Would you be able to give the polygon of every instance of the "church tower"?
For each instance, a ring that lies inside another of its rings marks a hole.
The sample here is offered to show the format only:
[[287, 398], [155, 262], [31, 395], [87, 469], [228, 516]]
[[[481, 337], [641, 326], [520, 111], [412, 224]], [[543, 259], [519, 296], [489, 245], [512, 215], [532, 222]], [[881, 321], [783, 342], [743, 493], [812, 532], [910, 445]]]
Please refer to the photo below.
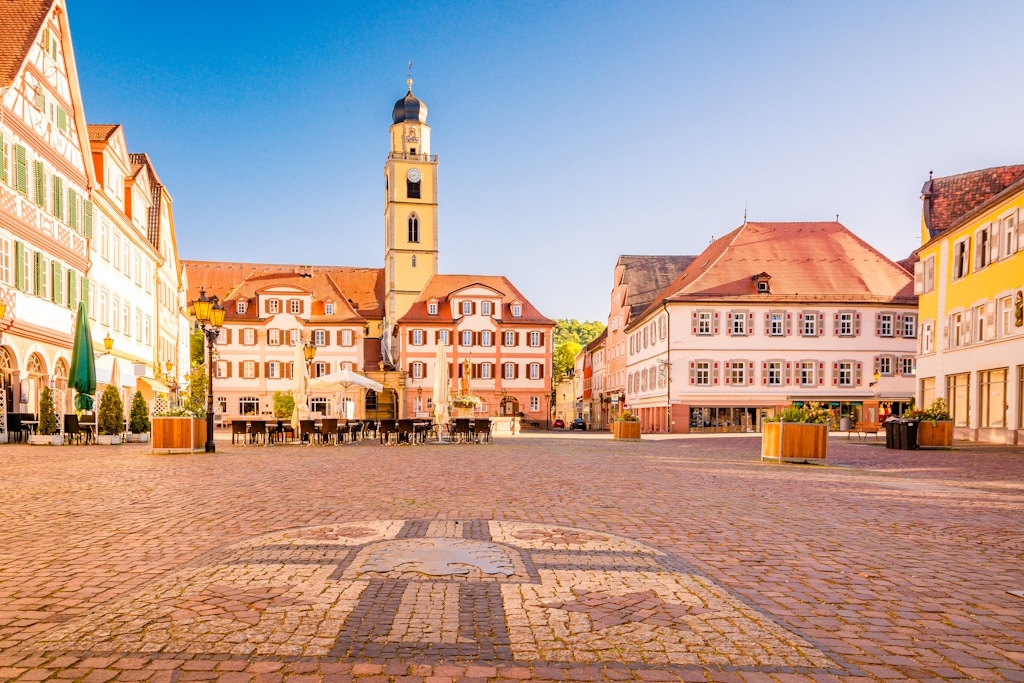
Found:
[[385, 312], [389, 328], [407, 312], [438, 268], [437, 197], [437, 156], [430, 154], [430, 127], [426, 124], [427, 106], [413, 95], [410, 77], [406, 96], [396, 102], [393, 109], [393, 124], [391, 128], [391, 147], [384, 170], [385, 184]]

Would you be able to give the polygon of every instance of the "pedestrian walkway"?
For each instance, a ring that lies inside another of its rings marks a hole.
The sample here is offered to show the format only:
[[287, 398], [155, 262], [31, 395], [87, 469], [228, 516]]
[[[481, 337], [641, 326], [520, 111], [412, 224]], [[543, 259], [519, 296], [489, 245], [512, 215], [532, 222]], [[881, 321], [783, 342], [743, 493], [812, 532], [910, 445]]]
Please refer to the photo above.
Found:
[[479, 447], [382, 448], [370, 442], [338, 447], [267, 449], [219, 445], [217, 455], [150, 455], [145, 446], [47, 448], [0, 445], [0, 679], [114, 681], [264, 680], [435, 683], [460, 680], [691, 680], [754, 681], [934, 679], [1024, 680], [1024, 599], [1008, 592], [1023, 589], [1024, 449], [976, 446], [949, 451], [898, 452], [871, 442], [831, 440], [829, 467], [760, 464], [757, 438], [689, 438], [620, 443], [601, 438], [532, 435]]

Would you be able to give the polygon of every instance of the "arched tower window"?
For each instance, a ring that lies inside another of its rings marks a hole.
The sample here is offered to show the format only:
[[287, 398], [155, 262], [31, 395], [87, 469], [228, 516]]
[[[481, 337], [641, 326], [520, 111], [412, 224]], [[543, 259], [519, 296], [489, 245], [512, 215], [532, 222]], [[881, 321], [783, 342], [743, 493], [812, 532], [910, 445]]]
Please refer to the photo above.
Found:
[[413, 213], [408, 220], [408, 242], [413, 243], [419, 243], [419, 232], [418, 217]]

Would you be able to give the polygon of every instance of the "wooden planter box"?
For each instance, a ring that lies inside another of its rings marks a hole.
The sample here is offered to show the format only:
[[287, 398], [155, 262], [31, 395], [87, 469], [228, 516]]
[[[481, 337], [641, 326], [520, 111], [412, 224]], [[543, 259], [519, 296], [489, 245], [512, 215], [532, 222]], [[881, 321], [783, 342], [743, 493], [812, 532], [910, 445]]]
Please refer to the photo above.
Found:
[[191, 452], [204, 449], [206, 441], [206, 420], [189, 417], [153, 417], [152, 422], [152, 447], [154, 452]]
[[828, 424], [765, 422], [763, 426], [761, 459], [782, 462], [797, 462], [827, 464]]
[[641, 436], [640, 421], [613, 421], [612, 428], [613, 439], [620, 440], [625, 440], [636, 441], [640, 440]]
[[953, 421], [936, 421], [934, 424], [930, 421], [925, 419], [918, 422], [918, 447], [952, 448], [953, 444]]

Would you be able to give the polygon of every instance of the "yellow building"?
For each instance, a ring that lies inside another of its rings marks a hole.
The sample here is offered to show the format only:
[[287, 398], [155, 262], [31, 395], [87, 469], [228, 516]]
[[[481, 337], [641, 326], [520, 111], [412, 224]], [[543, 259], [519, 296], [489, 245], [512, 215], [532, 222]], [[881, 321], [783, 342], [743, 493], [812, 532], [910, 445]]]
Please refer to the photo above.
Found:
[[917, 402], [925, 408], [938, 396], [947, 399], [953, 419], [955, 438], [987, 442], [1024, 444], [1024, 267], [1024, 165], [986, 169], [943, 178], [929, 178], [923, 189], [922, 246], [915, 252], [920, 260], [915, 266], [915, 290], [919, 294], [920, 342], [917, 372], [918, 377]]

